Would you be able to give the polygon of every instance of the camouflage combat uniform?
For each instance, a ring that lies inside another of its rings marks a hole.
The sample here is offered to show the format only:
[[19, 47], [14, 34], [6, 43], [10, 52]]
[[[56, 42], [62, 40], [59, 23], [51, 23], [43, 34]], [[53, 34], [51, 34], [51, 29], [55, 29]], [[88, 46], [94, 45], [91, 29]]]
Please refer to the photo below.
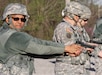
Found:
[[[33, 75], [34, 71], [34, 64], [33, 64], [34, 62], [32, 57], [31, 54], [34, 56], [36, 55], [34, 54], [38, 55], [42, 55], [57, 54], [61, 54], [63, 53], [65, 48], [63, 47], [66, 47], [62, 44], [59, 44], [54, 42], [43, 40], [42, 40], [35, 38], [28, 34], [23, 32], [20, 32], [26, 25], [29, 18], [29, 16], [27, 12], [26, 6], [22, 4], [18, 3], [10, 3], [5, 9], [2, 17], [3, 23], [2, 27], [0, 29], [0, 75]], [[22, 25], [24, 26], [20, 28], [20, 29], [15, 26], [16, 25]], [[17, 16], [16, 19], [14, 20], [12, 16], [15, 15]], [[21, 16], [25, 17], [24, 18], [20, 18], [18, 17]], [[20, 15], [19, 16], [18, 16], [16, 15]], [[20, 23], [17, 22], [19, 21]]]
[[[76, 57], [72, 57], [68, 55], [69, 56], [63, 56], [59, 57], [56, 59], [55, 72], [56, 75], [88, 75], [84, 66], [84, 65], [87, 60], [87, 53], [83, 51], [80, 55]], [[62, 21], [56, 28], [54, 32], [53, 40], [56, 42], [63, 43], [66, 45], [69, 45], [75, 43], [77, 40], [82, 41], [82, 38], [79, 34], [77, 30], [77, 27], [75, 26], [69, 25], [71, 24], [65, 21]]]
[[[80, 35], [81, 39], [82, 37], [82, 42], [87, 42], [85, 43], [90, 42], [90, 38], [84, 27], [81, 27], [77, 26], [77, 30]], [[91, 64], [96, 62], [94, 62], [94, 58], [90, 56], [92, 54], [90, 54], [86, 57], [88, 57], [88, 59], [85, 64], [84, 67], [85, 65], [86, 70], [88, 73], [89, 75], [92, 68], [93, 69], [94, 69], [95, 72], [95, 68], [94, 64]], [[92, 60], [92, 63], [91, 62]]]
[[[102, 64], [102, 58], [101, 60], [98, 56], [98, 52], [102, 49], [101, 47], [102, 47], [100, 44], [99, 46], [95, 47], [94, 51], [91, 51], [93, 52], [88, 55], [90, 55], [89, 59], [90, 60], [86, 62], [85, 66], [87, 70], [87, 73], [88, 71], [90, 75], [93, 75], [90, 73], [96, 74], [94, 75], [102, 75], [102, 74], [101, 74], [102, 70], [100, 66], [102, 65], [101, 62]], [[90, 38], [88, 34], [85, 29], [86, 28], [80, 27], [78, 27], [78, 30], [79, 34], [81, 29], [81, 35], [83, 39], [83, 41], [88, 42], [90, 42]], [[97, 40], [99, 40], [98, 38]], [[98, 35], [98, 37], [99, 37], [99, 36]], [[94, 38], [94, 40], [95, 40], [95, 39]]]
[[34, 62], [32, 58], [33, 57], [31, 57], [28, 55], [29, 53], [32, 54], [44, 55], [51, 54], [58, 54], [56, 53], [60, 54], [64, 52], [64, 45], [62, 44], [60, 44], [48, 41], [42, 40], [35, 38], [34, 38], [31, 36], [23, 32], [19, 32], [13, 29], [10, 29], [8, 24], [6, 23], [4, 23], [2, 27], [0, 29], [0, 75], [32, 75], [32, 74], [34, 71], [33, 62]]
[[[102, 49], [101, 47], [102, 47], [100, 44], [99, 46], [95, 47], [94, 51], [91, 51], [93, 52], [89, 54], [89, 60], [86, 62], [85, 67], [87, 71], [87, 73], [88, 71], [90, 75], [93, 75], [90, 73], [94, 73], [96, 75], [101, 75], [102, 68], [101, 70], [100, 67], [102, 64], [101, 65], [102, 61], [102, 58], [101, 60], [98, 56], [98, 52]], [[90, 38], [88, 34], [85, 29], [85, 28], [82, 27], [78, 27], [78, 32], [80, 33], [81, 30], [81, 35], [83, 39], [83, 41], [88, 42], [90, 42]]]

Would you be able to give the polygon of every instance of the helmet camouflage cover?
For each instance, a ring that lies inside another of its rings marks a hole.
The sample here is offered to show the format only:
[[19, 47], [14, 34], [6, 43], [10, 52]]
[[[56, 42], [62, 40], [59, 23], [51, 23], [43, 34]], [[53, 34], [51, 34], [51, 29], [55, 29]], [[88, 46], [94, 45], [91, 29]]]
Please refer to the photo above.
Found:
[[18, 3], [12, 3], [8, 5], [5, 9], [3, 13], [2, 20], [4, 20], [8, 15], [15, 14], [19, 14], [27, 16], [25, 17], [29, 17], [29, 16], [27, 12], [26, 6], [22, 4]]
[[91, 11], [87, 6], [83, 5], [82, 9], [83, 7], [83, 9], [81, 17], [83, 19], [89, 19], [91, 15]]
[[62, 9], [62, 16], [70, 16], [70, 14], [72, 14], [80, 16], [81, 15], [83, 10], [82, 8], [83, 4], [82, 6], [80, 3], [73, 1], [69, 3], [68, 3], [64, 9], [63, 11]]

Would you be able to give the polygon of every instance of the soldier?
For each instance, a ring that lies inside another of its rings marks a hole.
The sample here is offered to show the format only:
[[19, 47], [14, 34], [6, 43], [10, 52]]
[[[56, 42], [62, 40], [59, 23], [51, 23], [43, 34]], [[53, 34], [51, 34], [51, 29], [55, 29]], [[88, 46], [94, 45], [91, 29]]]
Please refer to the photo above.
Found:
[[[84, 27], [87, 23], [89, 18], [90, 18], [91, 14], [91, 12], [89, 8], [85, 6], [83, 6], [83, 13], [80, 18], [79, 22], [77, 23], [78, 27], [78, 31], [82, 37], [84, 42], [86, 42], [88, 44], [95, 46], [95, 48], [93, 49], [86, 48], [86, 50], [93, 52], [91, 53], [90, 54], [90, 59], [89, 60], [91, 61], [87, 61], [87, 64], [86, 62], [85, 66], [88, 72], [90, 72], [90, 75], [102, 75], [102, 70], [100, 66], [102, 65], [101, 62], [102, 64], [102, 59], [99, 57], [102, 57], [102, 51], [99, 50], [102, 50], [101, 45], [99, 45], [99, 44], [94, 42], [90, 42], [91, 39], [90, 38]], [[99, 37], [99, 35], [98, 35], [95, 37]]]
[[[64, 17], [62, 22], [58, 24], [58, 25], [54, 31], [54, 34], [53, 39], [55, 42], [64, 43], [65, 45], [69, 45], [75, 43], [76, 43], [77, 40], [81, 40], [81, 39], [78, 33], [76, 28], [78, 27], [76, 27], [78, 20], [79, 22], [80, 17], [82, 13], [83, 9], [81, 4], [77, 2], [73, 2], [73, 1], [69, 3], [68, 3], [65, 8], [66, 9], [62, 10], [62, 13], [63, 17]], [[72, 57], [73, 54], [66, 54], [60, 57], [59, 57], [56, 59], [55, 72], [56, 75], [88, 75], [85, 68], [84, 69], [84, 65], [86, 60], [86, 55], [83, 53], [81, 53], [79, 57]], [[85, 57], [83, 56], [84, 54], [85, 56]]]
[[[80, 16], [80, 19], [79, 22], [77, 23], [77, 26], [78, 27], [77, 30], [80, 35], [80, 37], [82, 37], [82, 41], [88, 44], [96, 46], [96, 44], [93, 44], [93, 43], [89, 43], [90, 42], [90, 38], [84, 27], [85, 25], [87, 25], [89, 17], [90, 18], [91, 15], [91, 12], [89, 8], [83, 5], [83, 12], [82, 15]], [[95, 73], [95, 70], [92, 70], [95, 66], [93, 67], [93, 64], [92, 65], [90, 61], [93, 61], [93, 60], [90, 60], [90, 57], [88, 56], [89, 59], [86, 61], [85, 66], [87, 72], [91, 72], [90, 74], [93, 72], [93, 73]], [[87, 50], [91, 52], [94, 50], [89, 48], [85, 48], [85, 50]], [[90, 68], [91, 68], [91, 69]], [[92, 70], [92, 71], [91, 70]]]
[[32, 75], [34, 71], [34, 67], [33, 62], [34, 62], [32, 58], [32, 57], [29, 56], [29, 54], [48, 55], [53, 54], [63, 54], [65, 52], [73, 53], [75, 57], [76, 56], [79, 55], [82, 49], [82, 47], [78, 45], [72, 44], [74, 45], [64, 46], [63, 44], [59, 44], [54, 42], [43, 40], [38, 39], [33, 37], [26, 33], [20, 31], [26, 26], [29, 16], [27, 12], [26, 6], [22, 4], [16, 3], [10, 3], [5, 9], [3, 13], [3, 18], [2, 16], [3, 23], [1, 28], [0, 29], [0, 75]]
[[87, 25], [89, 19], [91, 15], [91, 12], [89, 8], [83, 5], [83, 12], [81, 16], [80, 15], [80, 19], [78, 23], [77, 24], [79, 33], [80, 32], [82, 33], [79, 35], [83, 35], [83, 37], [82, 37], [85, 42], [89, 42], [90, 40], [90, 38], [84, 27], [86, 25]]
[[[54, 31], [53, 39], [55, 42], [64, 43], [64, 45], [72, 45], [70, 44], [76, 43], [77, 39], [78, 41], [82, 41], [82, 37], [80, 37], [79, 32], [77, 30], [77, 23], [79, 20], [83, 12], [83, 5], [77, 2], [71, 1], [73, 2], [68, 3], [64, 9], [65, 10], [62, 10], [63, 21], [57, 25], [57, 26]], [[88, 58], [87, 57], [88, 53], [87, 55], [86, 51], [83, 50], [81, 54], [80, 55], [76, 57], [72, 57], [73, 54], [67, 53], [66, 53], [62, 56], [61, 56], [56, 59], [55, 72], [56, 75], [89, 75], [86, 70], [84, 66], [84, 65]]]

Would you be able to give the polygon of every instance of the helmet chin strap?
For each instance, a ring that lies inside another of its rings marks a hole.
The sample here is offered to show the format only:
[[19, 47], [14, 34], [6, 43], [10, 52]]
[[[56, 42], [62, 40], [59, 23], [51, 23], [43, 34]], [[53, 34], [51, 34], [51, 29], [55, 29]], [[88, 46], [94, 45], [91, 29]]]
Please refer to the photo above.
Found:
[[76, 24], [77, 24], [78, 20], [77, 22], [76, 20], [73, 15], [73, 19]]
[[82, 27], [82, 23], [81, 25], [82, 19], [79, 19], [79, 22], [78, 20], [80, 27]]
[[74, 22], [77, 24], [78, 20], [77, 22], [73, 17]]
[[8, 17], [8, 25], [12, 24], [12, 19], [10, 15]]
[[71, 13], [67, 13], [67, 16], [75, 22], [76, 25], [78, 21], [76, 21], [74, 17], [75, 15]]

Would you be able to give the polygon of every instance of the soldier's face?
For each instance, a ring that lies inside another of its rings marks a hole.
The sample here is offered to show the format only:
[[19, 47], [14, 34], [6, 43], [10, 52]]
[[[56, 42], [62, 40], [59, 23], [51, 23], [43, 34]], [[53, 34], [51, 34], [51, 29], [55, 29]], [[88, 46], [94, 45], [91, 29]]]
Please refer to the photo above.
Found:
[[74, 18], [75, 21], [78, 22], [80, 17], [81, 16], [75, 15]]
[[[26, 20], [24, 16], [19, 14], [13, 14], [15, 15], [11, 15], [10, 19], [11, 17], [11, 21], [12, 23], [10, 25], [11, 28], [14, 28], [19, 30], [23, 28]], [[8, 18], [7, 23], [9, 20]]]
[[82, 19], [81, 24], [83, 26], [87, 25], [88, 21], [88, 19]]

